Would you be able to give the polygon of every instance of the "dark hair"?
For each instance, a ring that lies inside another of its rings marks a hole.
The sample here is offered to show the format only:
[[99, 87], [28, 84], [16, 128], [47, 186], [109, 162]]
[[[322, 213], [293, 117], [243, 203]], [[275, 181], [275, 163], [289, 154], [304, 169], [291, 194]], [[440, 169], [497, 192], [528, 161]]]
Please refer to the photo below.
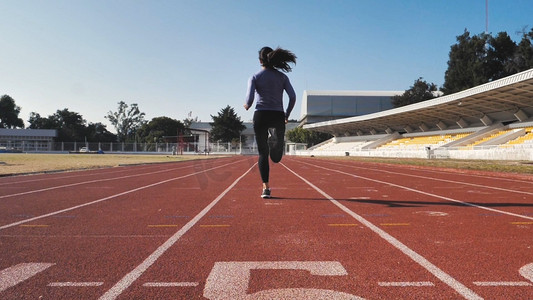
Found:
[[259, 58], [262, 65], [268, 68], [274, 68], [272, 69], [282, 70], [289, 73], [292, 69], [288, 63], [292, 63], [296, 64], [296, 56], [291, 52], [287, 50], [278, 47], [274, 50], [269, 47], [263, 47], [259, 52]]

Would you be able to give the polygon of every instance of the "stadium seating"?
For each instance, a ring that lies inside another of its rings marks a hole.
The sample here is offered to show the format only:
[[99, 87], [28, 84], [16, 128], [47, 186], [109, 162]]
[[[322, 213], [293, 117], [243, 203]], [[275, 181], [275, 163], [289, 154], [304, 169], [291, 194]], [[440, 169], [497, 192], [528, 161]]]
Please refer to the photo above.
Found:
[[456, 134], [432, 135], [425, 136], [409, 137], [400, 138], [392, 141], [377, 148], [381, 150], [392, 149], [410, 149], [414, 150], [419, 149], [424, 149], [428, 147], [434, 148], [462, 138], [467, 136], [472, 133], [460, 133]]
[[506, 143], [502, 145], [499, 146], [503, 148], [510, 147], [512, 147], [516, 145], [526, 144], [533, 144], [533, 127], [528, 127], [523, 129], [525, 129], [525, 134], [518, 137], [514, 139], [509, 141]]

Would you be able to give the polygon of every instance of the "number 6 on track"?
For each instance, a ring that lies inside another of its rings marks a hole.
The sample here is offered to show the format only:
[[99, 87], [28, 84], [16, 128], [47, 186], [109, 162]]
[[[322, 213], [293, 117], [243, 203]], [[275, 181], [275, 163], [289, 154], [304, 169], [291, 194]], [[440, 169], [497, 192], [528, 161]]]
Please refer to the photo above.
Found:
[[281, 262], [216, 262], [208, 277], [204, 291], [204, 297], [215, 300], [216, 299], [287, 299], [291, 298], [302, 299], [364, 299], [347, 293], [323, 289], [297, 288], [273, 289], [261, 291], [253, 294], [247, 294], [251, 269], [272, 269], [305, 270], [316, 276], [337, 276], [348, 275], [343, 266], [339, 262], [329, 261], [318, 262], [308, 261], [283, 261]]

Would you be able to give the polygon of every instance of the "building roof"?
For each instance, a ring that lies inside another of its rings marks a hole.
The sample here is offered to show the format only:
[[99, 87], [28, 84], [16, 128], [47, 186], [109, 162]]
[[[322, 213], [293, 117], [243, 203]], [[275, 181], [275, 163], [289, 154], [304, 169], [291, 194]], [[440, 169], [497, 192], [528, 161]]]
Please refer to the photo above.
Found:
[[308, 97], [319, 96], [347, 97], [351, 97], [355, 102], [357, 97], [391, 97], [403, 94], [405, 91], [367, 91], [345, 90], [304, 90], [302, 99], [301, 110], [301, 114], [300, 121], [304, 121], [305, 124], [308, 118], [319, 117], [317, 118], [330, 116], [334, 119], [339, 119], [339, 117], [332, 114], [323, 114], [323, 113], [316, 115], [309, 113], [309, 105], [314, 105], [309, 103]]
[[304, 125], [304, 128], [318, 131], [331, 133], [338, 136], [343, 135], [362, 135], [383, 133], [427, 131], [482, 126], [497, 122], [524, 121], [533, 118], [533, 68], [526, 71], [463, 91], [457, 93], [402, 107], [366, 115], [346, 118]]
[[10, 136], [27, 137], [31, 136], [32, 137], [56, 137], [57, 135], [57, 130], [53, 129], [7, 129], [1, 128], [0, 131], [0, 136]]

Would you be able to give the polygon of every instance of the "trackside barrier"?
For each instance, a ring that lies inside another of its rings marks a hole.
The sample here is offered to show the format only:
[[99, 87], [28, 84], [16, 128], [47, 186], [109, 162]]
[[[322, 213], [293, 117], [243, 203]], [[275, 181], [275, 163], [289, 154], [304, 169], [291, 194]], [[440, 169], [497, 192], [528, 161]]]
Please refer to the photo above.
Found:
[[[356, 150], [348, 151], [349, 156], [364, 157], [412, 158], [416, 158], [457, 159], [484, 160], [514, 160], [533, 161], [533, 143], [502, 148], [498, 145], [482, 146], [476, 146], [466, 149], [463, 147], [442, 147], [428, 150], [424, 149], [417, 150], [399, 149], [375, 150]], [[331, 151], [320, 151], [300, 150], [294, 152], [294, 155], [307, 156], [346, 156], [346, 151], [341, 150]]]

